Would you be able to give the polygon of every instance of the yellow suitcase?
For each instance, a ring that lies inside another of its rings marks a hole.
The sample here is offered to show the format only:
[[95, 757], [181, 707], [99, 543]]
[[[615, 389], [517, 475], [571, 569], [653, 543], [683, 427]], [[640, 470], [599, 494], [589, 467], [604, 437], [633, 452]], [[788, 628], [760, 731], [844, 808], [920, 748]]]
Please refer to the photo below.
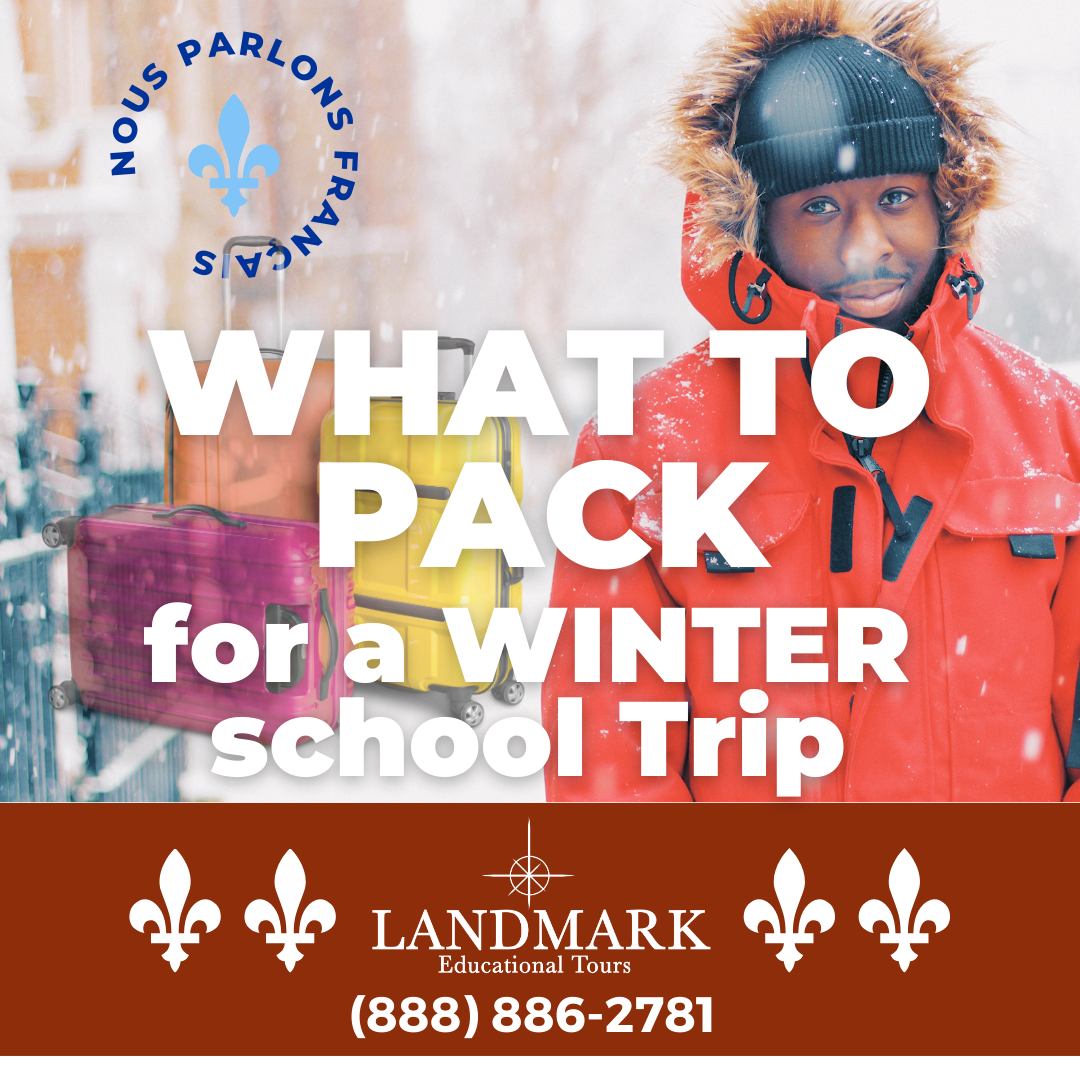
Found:
[[[402, 436], [400, 398], [372, 398], [369, 436], [336, 436], [333, 411], [324, 419], [321, 437], [321, 461], [368, 461], [389, 464], [407, 473], [416, 485], [419, 506], [414, 522], [405, 533], [386, 541], [357, 543], [354, 581], [356, 593], [355, 623], [376, 622], [394, 626], [405, 645], [405, 690], [442, 692], [449, 697], [451, 713], [475, 727], [483, 721], [484, 709], [472, 696], [489, 691], [509, 705], [520, 704], [525, 687], [515, 679], [505, 649], [493, 681], [484, 685], [465, 682], [441, 608], [468, 606], [475, 630], [482, 638], [494, 607], [522, 607], [522, 568], [510, 568], [500, 550], [464, 550], [455, 568], [423, 568], [420, 564], [462, 467], [467, 462], [500, 462], [519, 503], [522, 497], [521, 438], [517, 418], [488, 418], [478, 436], [449, 436], [442, 434], [456, 405], [454, 393], [439, 393], [438, 436]], [[439, 349], [462, 349], [469, 369], [475, 345], [466, 339], [439, 338]], [[356, 492], [356, 511], [371, 512], [378, 508], [380, 498], [374, 493]]]

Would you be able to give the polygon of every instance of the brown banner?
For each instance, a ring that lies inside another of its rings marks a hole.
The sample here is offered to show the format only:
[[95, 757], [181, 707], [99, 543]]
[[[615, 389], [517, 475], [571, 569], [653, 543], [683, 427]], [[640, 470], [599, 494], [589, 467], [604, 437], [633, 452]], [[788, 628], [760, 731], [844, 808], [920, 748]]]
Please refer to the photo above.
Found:
[[944, 806], [282, 805], [5, 806], [0, 998], [7, 1054], [1068, 1054], [1076, 1051], [1074, 979], [1070, 971], [1080, 884], [1080, 808], [1073, 806], [948, 805]]

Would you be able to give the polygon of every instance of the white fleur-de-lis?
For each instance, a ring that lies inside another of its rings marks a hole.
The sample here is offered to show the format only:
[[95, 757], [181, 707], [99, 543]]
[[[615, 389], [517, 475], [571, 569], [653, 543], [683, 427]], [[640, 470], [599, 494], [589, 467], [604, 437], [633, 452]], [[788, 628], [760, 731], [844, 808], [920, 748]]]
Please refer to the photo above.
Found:
[[796, 927], [796, 916], [805, 886], [805, 877], [800, 861], [789, 848], [778, 862], [773, 877], [774, 890], [783, 914], [783, 930], [780, 918], [772, 904], [763, 899], [755, 899], [744, 910], [744, 922], [749, 929], [757, 933], [762, 922], [768, 922], [774, 930], [765, 934], [765, 942], [772, 944], [778, 943], [783, 946], [777, 956], [789, 972], [802, 955], [795, 946], [814, 942], [814, 934], [807, 931], [807, 926], [813, 922], [819, 924], [819, 932], [827, 932], [833, 924], [835, 916], [833, 906], [823, 899], [814, 899], [803, 908]]
[[129, 920], [133, 928], [143, 934], [148, 921], [156, 924], [159, 932], [151, 934], [151, 942], [155, 944], [167, 944], [168, 948], [162, 955], [175, 972], [188, 956], [181, 945], [199, 943], [200, 935], [191, 931], [195, 923], [202, 922], [207, 933], [211, 932], [220, 924], [220, 911], [217, 904], [207, 899], [198, 900], [189, 908], [181, 930], [181, 920], [191, 884], [191, 878], [188, 866], [178, 850], [173, 849], [163, 864], [159, 876], [159, 888], [168, 913], [168, 922], [157, 903], [145, 898], [138, 901], [130, 909]]
[[249, 904], [245, 912], [245, 924], [257, 934], [263, 922], [269, 922], [274, 929], [266, 934], [267, 944], [283, 944], [278, 956], [290, 973], [303, 955], [297, 948], [297, 944], [310, 944], [314, 942], [314, 934], [305, 931], [316, 921], [324, 934], [332, 928], [336, 920], [335, 908], [326, 900], [316, 899], [307, 904], [297, 923], [297, 916], [306, 886], [306, 874], [299, 859], [290, 848], [279, 862], [275, 875], [275, 888], [280, 902], [283, 921], [279, 919], [278, 910], [268, 901], [258, 898]]
[[920, 877], [917, 865], [905, 848], [895, 859], [889, 874], [889, 885], [898, 918], [894, 921], [893, 912], [882, 900], [870, 899], [861, 906], [859, 914], [860, 925], [872, 934], [878, 921], [884, 923], [888, 930], [880, 934], [881, 943], [898, 945], [892, 956], [904, 972], [917, 955], [910, 946], [929, 942], [929, 935], [920, 931], [926, 923], [933, 923], [938, 934], [948, 926], [951, 912], [941, 900], [932, 899], [922, 903], [912, 921], [911, 914], [920, 888]]

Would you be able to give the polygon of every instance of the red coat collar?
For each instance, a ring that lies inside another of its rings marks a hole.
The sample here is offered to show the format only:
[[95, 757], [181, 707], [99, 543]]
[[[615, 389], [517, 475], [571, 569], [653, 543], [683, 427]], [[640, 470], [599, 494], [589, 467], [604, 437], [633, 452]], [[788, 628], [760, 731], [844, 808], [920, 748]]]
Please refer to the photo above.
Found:
[[[732, 260], [725, 262], [718, 270], [707, 272], [699, 256], [693, 253], [692, 216], [697, 197], [692, 192], [687, 196], [683, 234], [682, 284], [688, 299], [715, 329], [804, 329], [808, 336], [808, 362], [813, 365], [821, 349], [839, 333], [868, 326], [861, 321], [840, 316], [838, 306], [807, 291], [791, 287], [772, 271], [765, 288], [772, 303], [767, 317], [752, 326], [739, 317], [730, 298], [729, 277]], [[911, 329], [911, 339], [929, 364], [930, 391], [925, 410], [932, 421], [967, 434], [958, 401], [947, 404], [946, 376], [957, 353], [956, 338], [970, 326], [967, 295], [958, 295], [947, 279], [961, 277], [973, 263], [969, 256], [955, 255], [949, 258], [936, 286], [931, 302]], [[817, 419], [805, 374], [796, 364], [780, 364], [777, 373], [777, 396], [795, 409]], [[758, 258], [743, 254], [735, 275], [735, 297], [741, 305], [766, 266]], [[763, 301], [755, 298], [750, 310], [751, 317], [761, 314]], [[979, 298], [976, 294], [973, 306], [977, 308]]]

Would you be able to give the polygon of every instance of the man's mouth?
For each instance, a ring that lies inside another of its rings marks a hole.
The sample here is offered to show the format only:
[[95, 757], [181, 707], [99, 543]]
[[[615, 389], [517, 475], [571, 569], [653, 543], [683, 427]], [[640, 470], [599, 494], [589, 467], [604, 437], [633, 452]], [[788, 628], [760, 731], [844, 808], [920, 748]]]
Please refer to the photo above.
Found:
[[870, 319], [879, 318], [889, 314], [898, 304], [907, 284], [906, 279], [892, 279], [870, 281], [838, 290], [831, 297], [845, 313], [861, 319]]

